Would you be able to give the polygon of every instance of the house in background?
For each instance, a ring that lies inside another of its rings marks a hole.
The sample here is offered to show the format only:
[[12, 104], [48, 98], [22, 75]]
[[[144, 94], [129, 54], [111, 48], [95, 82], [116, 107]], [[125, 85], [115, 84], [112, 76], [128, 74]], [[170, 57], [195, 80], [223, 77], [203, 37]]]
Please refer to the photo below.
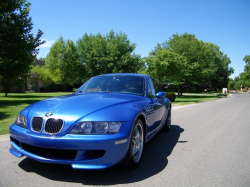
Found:
[[[15, 86], [11, 87], [10, 91], [8, 92], [13, 93], [24, 93], [26, 91], [40, 92], [41, 90], [40, 91], [41, 86], [43, 88], [48, 86], [49, 84], [39, 79], [39, 75], [37, 74], [31, 73], [29, 77], [27, 78], [26, 85], [20, 86]], [[33, 65], [42, 67], [44, 64], [45, 63], [41, 60], [37, 60], [37, 58]], [[3, 88], [0, 87], [0, 92], [4, 92]]]
[[[42, 90], [40, 89], [46, 87], [50, 84], [46, 83], [40, 79], [39, 80], [39, 75], [34, 73], [31, 73], [27, 80], [27, 86], [28, 90], [35, 92], [39, 92]], [[41, 68], [44, 64], [45, 63], [41, 60], [36, 59], [36, 60], [33, 65], [36, 66], [40, 66]]]

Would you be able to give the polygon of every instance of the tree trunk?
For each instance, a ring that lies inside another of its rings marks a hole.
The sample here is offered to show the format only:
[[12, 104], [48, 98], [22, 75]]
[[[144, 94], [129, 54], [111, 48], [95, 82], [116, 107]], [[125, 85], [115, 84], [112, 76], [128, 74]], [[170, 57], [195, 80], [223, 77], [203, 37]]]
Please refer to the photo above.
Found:
[[178, 97], [182, 96], [182, 85], [178, 85]]
[[9, 85], [9, 81], [7, 79], [4, 83], [5, 97], [9, 96], [8, 95], [9, 89], [10, 91]]

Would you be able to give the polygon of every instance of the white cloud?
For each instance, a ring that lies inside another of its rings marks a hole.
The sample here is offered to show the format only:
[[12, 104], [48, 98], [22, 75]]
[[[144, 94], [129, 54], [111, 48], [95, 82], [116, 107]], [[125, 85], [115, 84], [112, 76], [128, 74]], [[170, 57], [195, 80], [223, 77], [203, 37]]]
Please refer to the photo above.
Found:
[[46, 42], [38, 47], [43, 48], [51, 47], [52, 45], [55, 41], [52, 40], [48, 41], [47, 39], [41, 39]]

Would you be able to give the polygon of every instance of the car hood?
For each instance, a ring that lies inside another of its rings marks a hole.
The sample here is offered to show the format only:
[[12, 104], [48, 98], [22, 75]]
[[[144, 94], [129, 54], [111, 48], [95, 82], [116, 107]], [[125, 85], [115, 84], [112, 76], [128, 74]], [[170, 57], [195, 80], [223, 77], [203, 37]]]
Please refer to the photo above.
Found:
[[51, 112], [53, 113], [51, 117], [58, 118], [62, 118], [70, 121], [74, 121], [82, 117], [102, 109], [112, 106], [124, 103], [129, 102], [137, 101], [143, 99], [143, 97], [123, 94], [103, 93], [88, 93], [86, 94], [80, 94], [78, 95], [74, 94], [66, 96], [54, 97], [55, 98], [46, 99], [34, 104], [29, 111], [29, 117], [39, 116], [46, 117], [46, 114]]

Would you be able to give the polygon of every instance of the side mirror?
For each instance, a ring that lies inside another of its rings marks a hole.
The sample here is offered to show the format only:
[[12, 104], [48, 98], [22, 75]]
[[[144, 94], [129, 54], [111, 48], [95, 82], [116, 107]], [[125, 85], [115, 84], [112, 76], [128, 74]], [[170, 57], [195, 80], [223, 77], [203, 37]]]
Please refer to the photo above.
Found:
[[165, 96], [165, 93], [163, 92], [157, 92], [156, 94], [156, 98], [160, 99], [161, 98]]

